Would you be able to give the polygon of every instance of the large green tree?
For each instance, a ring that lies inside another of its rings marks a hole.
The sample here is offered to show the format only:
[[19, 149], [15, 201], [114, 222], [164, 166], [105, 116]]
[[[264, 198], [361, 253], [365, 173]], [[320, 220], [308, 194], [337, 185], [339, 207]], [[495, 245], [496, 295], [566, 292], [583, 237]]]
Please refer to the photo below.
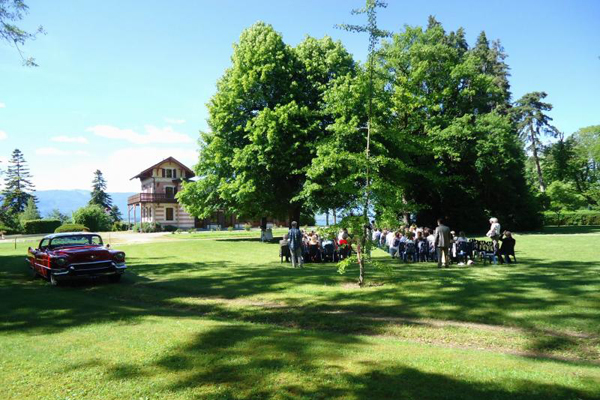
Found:
[[540, 161], [540, 153], [543, 145], [542, 140], [544, 136], [557, 137], [560, 135], [559, 131], [551, 124], [552, 118], [546, 114], [553, 109], [551, 104], [543, 101], [548, 95], [544, 92], [532, 92], [526, 94], [515, 103], [515, 107], [511, 111], [513, 116], [517, 124], [520, 136], [524, 143], [526, 143], [535, 163], [540, 192], [544, 192], [546, 187]]
[[[490, 49], [484, 35], [480, 35], [477, 46], [470, 50], [461, 31], [446, 33], [439, 22], [430, 17], [427, 29], [408, 27], [385, 44], [378, 56], [373, 82], [376, 94], [373, 105], [370, 167], [374, 170], [372, 191], [373, 207], [378, 213], [386, 215], [416, 213], [421, 225], [433, 224], [436, 217], [446, 216], [454, 226], [464, 229], [476, 229], [492, 214], [505, 220], [514, 227], [536, 224], [536, 206], [523, 176], [524, 153], [512, 122], [506, 114], [510, 97], [507, 83], [508, 67], [504, 62], [505, 57], [498, 42]], [[330, 182], [330, 186], [342, 191], [360, 185], [361, 158], [358, 153], [365, 144], [357, 134], [365, 125], [366, 84], [367, 78], [359, 77], [338, 82], [328, 94], [329, 106], [338, 111], [338, 117], [330, 129], [335, 134], [319, 146], [317, 159], [313, 161], [314, 171], [309, 169], [309, 179], [336, 176], [336, 165], [346, 169], [345, 178]], [[353, 160], [346, 152], [357, 155]], [[330, 169], [319, 173], [324, 166]]]
[[10, 158], [4, 180], [3, 201], [4, 208], [6, 212], [11, 214], [16, 215], [24, 211], [28, 201], [31, 197], [35, 200], [33, 193], [35, 188], [31, 180], [32, 177], [23, 154], [19, 149], [15, 149]]
[[600, 174], [598, 170], [598, 160], [600, 156], [600, 126], [590, 126], [582, 129], [566, 138], [561, 134], [559, 140], [544, 147], [541, 165], [545, 181], [549, 185], [555, 182], [570, 184], [578, 193], [584, 197], [589, 205], [598, 206], [600, 199]]
[[231, 66], [217, 84], [217, 91], [208, 105], [210, 131], [202, 133], [200, 155], [195, 171], [201, 180], [185, 184], [178, 197], [190, 212], [197, 216], [206, 217], [218, 210], [225, 210], [243, 217], [270, 216], [299, 220], [301, 210], [305, 204], [299, 194], [304, 185], [306, 169], [314, 155], [316, 145], [325, 134], [326, 118], [323, 113], [322, 93], [338, 75], [349, 73], [353, 67], [352, 59], [342, 46], [328, 38], [317, 40], [309, 37], [295, 49], [285, 44], [280, 34], [267, 24], [258, 23], [243, 32], [238, 43], [234, 45]]

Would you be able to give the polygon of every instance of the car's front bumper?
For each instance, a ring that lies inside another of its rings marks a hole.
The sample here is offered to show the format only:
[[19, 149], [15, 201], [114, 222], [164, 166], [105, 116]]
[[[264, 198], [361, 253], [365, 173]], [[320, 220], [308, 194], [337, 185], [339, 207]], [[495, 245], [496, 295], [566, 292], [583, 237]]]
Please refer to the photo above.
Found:
[[119, 275], [123, 274], [127, 268], [126, 263], [104, 262], [98, 262], [96, 263], [87, 263], [71, 264], [62, 269], [53, 269], [49, 271], [56, 280], [65, 280], [77, 278]]

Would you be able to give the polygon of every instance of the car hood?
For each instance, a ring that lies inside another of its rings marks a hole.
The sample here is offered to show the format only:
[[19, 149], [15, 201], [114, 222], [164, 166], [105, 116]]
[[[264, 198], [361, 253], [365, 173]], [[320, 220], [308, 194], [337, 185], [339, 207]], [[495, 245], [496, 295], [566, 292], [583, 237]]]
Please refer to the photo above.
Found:
[[54, 251], [54, 255], [59, 256], [64, 256], [68, 258], [70, 263], [85, 262], [90, 262], [112, 260], [112, 256], [111, 252], [107, 249], [100, 247], [86, 247], [82, 248], [66, 248], [58, 249]]

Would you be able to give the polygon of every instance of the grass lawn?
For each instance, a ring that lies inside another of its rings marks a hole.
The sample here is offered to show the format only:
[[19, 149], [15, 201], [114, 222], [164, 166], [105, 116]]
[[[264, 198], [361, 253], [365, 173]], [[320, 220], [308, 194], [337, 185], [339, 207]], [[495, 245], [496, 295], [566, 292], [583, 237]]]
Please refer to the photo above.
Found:
[[[129, 269], [121, 283], [87, 282], [58, 288], [28, 277], [24, 257], [28, 243], [0, 244], [0, 399], [292, 399], [296, 398], [347, 399], [600, 399], [600, 228], [575, 229], [567, 227], [516, 236], [519, 264], [512, 266], [477, 266], [439, 270], [432, 264], [405, 264], [395, 261], [392, 275], [367, 270], [370, 286], [359, 290], [355, 285], [357, 270], [340, 275], [333, 264], [309, 264], [301, 271], [279, 263], [278, 246], [239, 236], [242, 232], [170, 235], [165, 241], [117, 246], [127, 252]], [[391, 262], [384, 252], [377, 250], [376, 257]]]

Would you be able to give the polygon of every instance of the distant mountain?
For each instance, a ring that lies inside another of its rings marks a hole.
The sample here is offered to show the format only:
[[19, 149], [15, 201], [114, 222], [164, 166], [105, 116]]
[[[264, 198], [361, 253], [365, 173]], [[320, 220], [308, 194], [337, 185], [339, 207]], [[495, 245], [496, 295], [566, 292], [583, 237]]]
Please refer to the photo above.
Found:
[[[86, 190], [44, 190], [40, 191], [36, 191], [35, 194], [38, 200], [38, 207], [40, 214], [44, 217], [50, 214], [52, 210], [57, 209], [61, 212], [70, 216], [72, 212], [81, 207], [86, 206], [90, 199], [91, 192]], [[114, 192], [110, 193], [114, 205], [118, 206], [124, 218], [126, 218], [127, 212], [127, 198], [135, 193]]]

